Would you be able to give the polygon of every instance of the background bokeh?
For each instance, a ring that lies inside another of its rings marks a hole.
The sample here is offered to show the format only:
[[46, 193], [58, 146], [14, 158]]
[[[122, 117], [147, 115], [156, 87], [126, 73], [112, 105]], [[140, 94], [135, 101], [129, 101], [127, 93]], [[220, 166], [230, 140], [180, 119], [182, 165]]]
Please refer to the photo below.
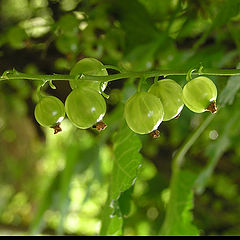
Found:
[[[14, 68], [20, 72], [42, 74], [50, 74], [57, 73], [68, 74], [74, 63], [85, 57], [93, 57], [106, 64], [114, 65], [130, 71], [142, 71], [156, 69], [184, 69], [197, 68], [201, 65], [208, 68], [236, 68], [240, 59], [240, 0], [234, 0], [137, 0], [0, 0], [0, 75], [6, 70]], [[99, 235], [102, 217], [107, 199], [114, 159], [114, 136], [121, 126], [123, 104], [136, 90], [136, 82], [132, 78], [109, 83], [105, 92], [111, 96], [107, 101], [108, 110], [106, 120], [109, 126], [104, 133], [97, 133], [94, 129], [84, 130], [76, 129], [67, 118], [62, 123], [63, 132], [53, 136], [53, 130], [40, 127], [34, 118], [34, 109], [37, 100], [36, 93], [38, 82], [28, 80], [4, 81], [0, 82], [0, 235], [58, 234], [63, 235]], [[239, 172], [240, 162], [240, 125], [239, 116], [240, 102], [238, 90], [240, 86], [240, 77], [233, 78], [216, 76], [211, 78], [216, 84], [224, 106], [216, 115], [186, 155], [186, 169], [197, 176], [194, 192], [193, 223], [198, 228], [201, 235], [240, 235], [240, 199], [239, 195], [240, 176]], [[134, 186], [129, 189], [131, 197], [129, 209], [125, 213], [122, 235], [158, 235], [164, 220], [168, 201], [172, 159], [176, 151], [204, 120], [210, 113], [194, 114], [185, 107], [179, 119], [163, 123], [160, 127], [161, 137], [155, 140], [148, 136], [140, 136], [141, 142], [142, 165]], [[46, 86], [44, 91], [59, 98], [64, 102], [71, 90], [67, 81], [55, 81], [56, 91]], [[186, 81], [183, 76], [173, 77], [182, 87]], [[154, 79], [148, 79], [144, 87], [149, 87]], [[109, 74], [115, 74], [115, 70], [109, 70]]]

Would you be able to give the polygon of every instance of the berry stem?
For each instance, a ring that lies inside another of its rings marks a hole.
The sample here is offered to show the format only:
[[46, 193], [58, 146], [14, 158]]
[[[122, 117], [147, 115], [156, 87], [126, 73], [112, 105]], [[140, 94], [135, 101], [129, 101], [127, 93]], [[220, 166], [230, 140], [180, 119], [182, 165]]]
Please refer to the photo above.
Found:
[[137, 91], [140, 92], [141, 92], [142, 84], [145, 79], [146, 78], [142, 77], [139, 79], [138, 87]]
[[[87, 75], [81, 76], [81, 79], [92, 81], [107, 82], [123, 79], [130, 78], [146, 78], [162, 76], [186, 76], [189, 72], [186, 70], [156, 70], [154, 71], [131, 72], [124, 72], [106, 76], [93, 76]], [[43, 80], [47, 81], [64, 80], [73, 80], [77, 77], [73, 75], [52, 74], [52, 75], [33, 74], [29, 74], [21, 73], [15, 70], [5, 71], [1, 77], [0, 76], [0, 81], [3, 80]], [[208, 69], [204, 68], [201, 72], [193, 72], [192, 75], [199, 76], [205, 75], [216, 76], [240, 76], [240, 69]]]
[[48, 81], [43, 81], [41, 84], [40, 82], [37, 88], [36, 93], [38, 98], [38, 102], [45, 96], [41, 93], [41, 89], [47, 82]]
[[192, 80], [192, 76], [193, 72], [197, 69], [191, 68], [187, 73], [186, 78], [187, 82], [188, 82]]
[[155, 76], [154, 79], [154, 83], [157, 83], [158, 81], [159, 76]]

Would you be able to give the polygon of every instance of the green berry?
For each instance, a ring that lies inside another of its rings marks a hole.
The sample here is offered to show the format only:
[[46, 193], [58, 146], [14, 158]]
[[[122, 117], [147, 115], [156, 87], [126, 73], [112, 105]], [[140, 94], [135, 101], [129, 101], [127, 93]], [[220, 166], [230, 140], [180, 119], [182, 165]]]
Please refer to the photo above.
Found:
[[[107, 76], [108, 74], [107, 70], [105, 69], [103, 64], [99, 61], [97, 59], [91, 58], [84, 58], [76, 63], [73, 67], [70, 72], [70, 75], [79, 75], [83, 74], [95, 76]], [[86, 86], [95, 90], [99, 91], [100, 89], [100, 83], [99, 81], [85, 80], [78, 79], [78, 80], [69, 81], [70, 85], [72, 89], [80, 87]], [[107, 85], [107, 82], [102, 85], [102, 89], [100, 90], [104, 91]]]
[[140, 92], [135, 94], [130, 98], [129, 98], [125, 105], [124, 114], [127, 123], [130, 129], [135, 132], [141, 134], [146, 134], [150, 133], [158, 128], [163, 119], [164, 113], [162, 104], [159, 98], [149, 93], [145, 92]]
[[51, 127], [55, 129], [55, 133], [62, 130], [58, 127], [63, 119], [64, 119], [65, 115], [65, 108], [63, 103], [57, 98], [53, 96], [46, 96], [48, 97], [43, 97], [36, 106], [35, 109], [34, 114], [36, 119], [39, 124], [45, 127]]
[[102, 120], [106, 112], [106, 105], [105, 100], [100, 93], [99, 93], [91, 88], [81, 87], [83, 88], [77, 88], [72, 91], [68, 96], [65, 103], [65, 107], [67, 115], [71, 122], [77, 127], [81, 129], [86, 129], [91, 127], [97, 123], [98, 122]]
[[191, 80], [184, 86], [183, 91], [183, 100], [185, 105], [192, 111], [197, 113], [201, 113], [205, 111], [209, 111], [213, 113], [217, 111], [216, 103], [217, 93], [217, 89], [215, 85], [209, 78], [200, 76], [202, 77], [198, 77]]
[[178, 116], [183, 108], [184, 104], [183, 105], [182, 92], [182, 87], [173, 80], [169, 79], [163, 79], [152, 85], [148, 91], [150, 93], [158, 97], [161, 101], [163, 106], [164, 112], [164, 114], [163, 121], [167, 121], [172, 119]]

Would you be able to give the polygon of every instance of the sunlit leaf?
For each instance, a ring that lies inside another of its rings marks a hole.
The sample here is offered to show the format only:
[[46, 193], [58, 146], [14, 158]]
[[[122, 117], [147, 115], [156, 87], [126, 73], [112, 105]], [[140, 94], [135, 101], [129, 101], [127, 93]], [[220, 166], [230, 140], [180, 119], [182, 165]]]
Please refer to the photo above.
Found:
[[195, 178], [197, 177], [192, 172], [185, 170], [174, 172], [174, 176], [171, 183], [170, 194], [170, 199], [167, 206], [167, 210], [165, 220], [162, 228], [159, 235], [170, 236], [195, 236], [199, 235], [197, 228], [192, 224], [193, 216], [191, 211], [193, 207], [193, 190], [192, 190]]
[[[141, 163], [142, 158], [139, 152], [141, 148], [141, 143], [137, 135], [133, 132], [127, 127], [126, 123], [123, 125], [114, 138], [114, 163], [109, 191], [109, 195], [105, 207], [102, 220], [102, 226], [100, 234], [103, 235], [121, 235], [122, 231], [123, 216], [127, 211], [127, 204], [124, 208], [122, 199], [119, 205], [119, 199], [121, 199], [121, 194], [131, 188], [135, 182]], [[130, 194], [125, 194], [124, 198], [125, 204]]]

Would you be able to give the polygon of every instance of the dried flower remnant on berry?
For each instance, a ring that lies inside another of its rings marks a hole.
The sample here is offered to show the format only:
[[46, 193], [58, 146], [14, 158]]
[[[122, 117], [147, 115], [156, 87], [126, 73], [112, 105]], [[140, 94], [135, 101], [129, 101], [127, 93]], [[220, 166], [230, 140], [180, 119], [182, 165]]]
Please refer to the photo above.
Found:
[[216, 101], [212, 101], [214, 102], [211, 102], [207, 108], [206, 109], [206, 110], [212, 112], [210, 113], [215, 114], [217, 112], [217, 108]]
[[159, 130], [155, 130], [150, 133], [150, 135], [153, 136], [151, 137], [155, 139], [160, 137], [160, 131]]
[[102, 121], [101, 121], [97, 123], [96, 124], [96, 125], [92, 127], [94, 128], [98, 131], [102, 131], [106, 129], [105, 128], [108, 126]]
[[54, 129], [54, 134], [56, 134], [62, 131], [61, 126], [60, 128], [60, 124], [59, 122], [56, 126], [52, 127], [50, 127]]

